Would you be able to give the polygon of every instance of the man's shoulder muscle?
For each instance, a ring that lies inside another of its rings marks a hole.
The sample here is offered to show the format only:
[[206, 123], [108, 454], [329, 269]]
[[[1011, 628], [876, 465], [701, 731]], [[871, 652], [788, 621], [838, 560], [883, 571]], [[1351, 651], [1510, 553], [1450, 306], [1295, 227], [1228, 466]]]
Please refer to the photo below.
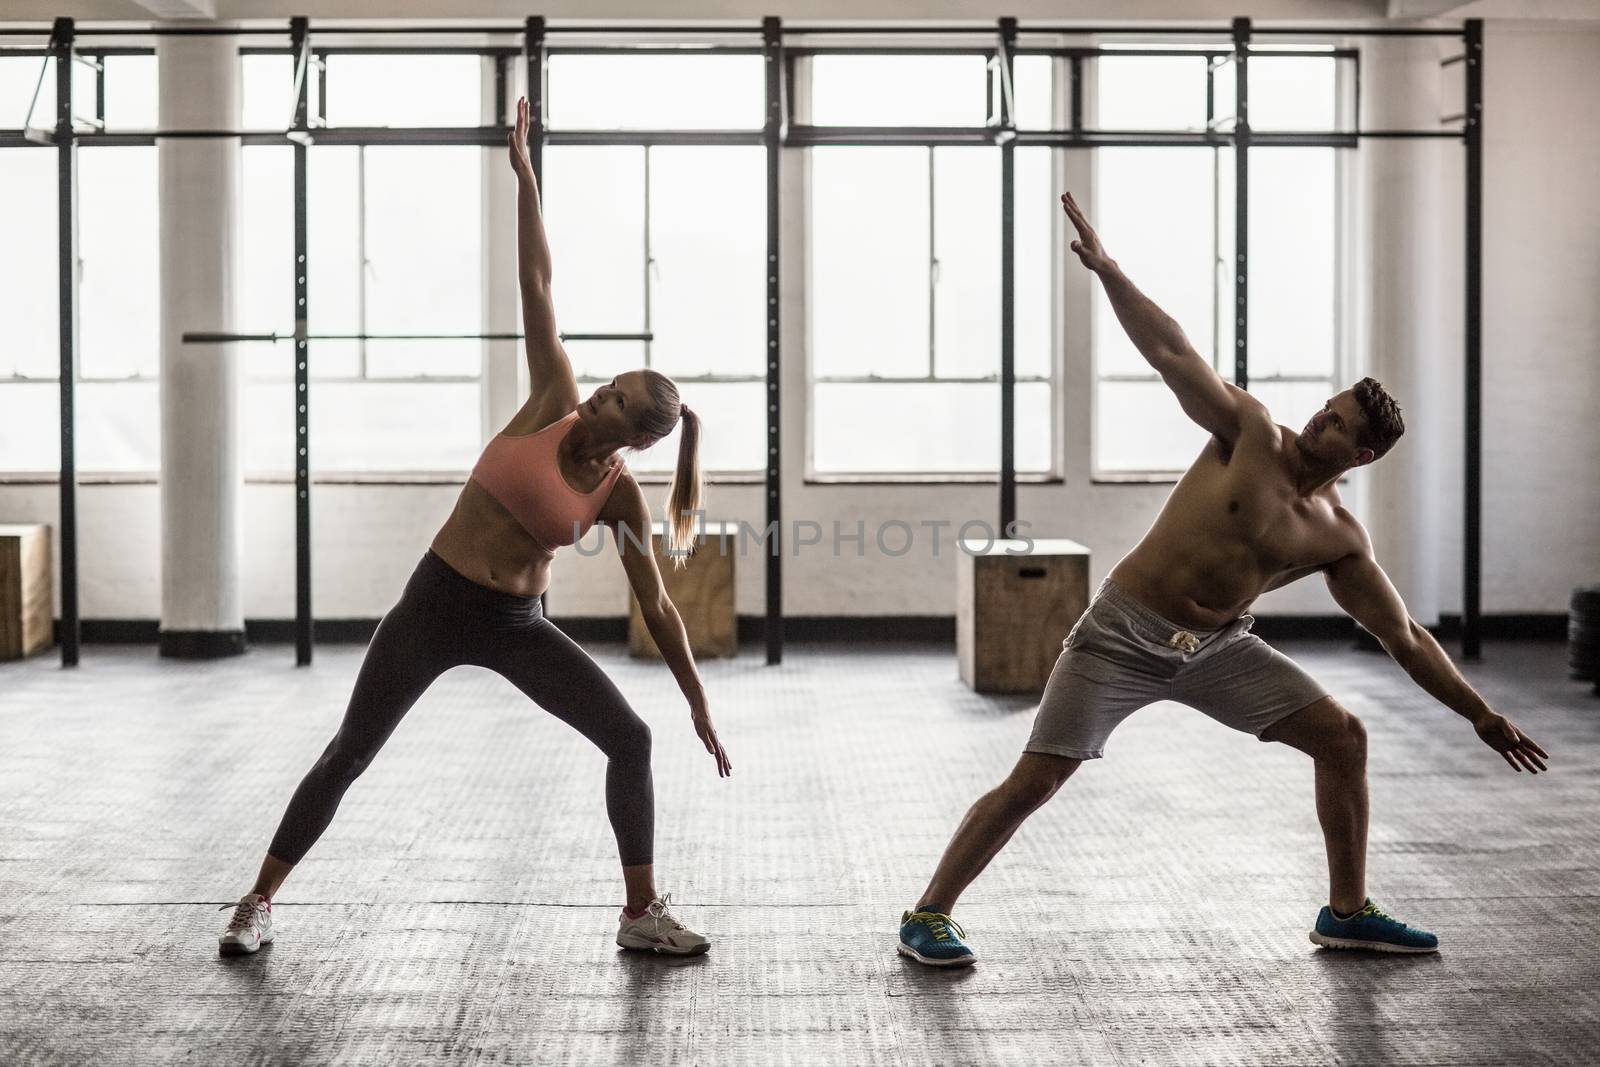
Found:
[[1330, 525], [1330, 533], [1335, 548], [1340, 550], [1338, 558], [1349, 555], [1371, 555], [1371, 543], [1370, 538], [1362, 523], [1347, 509], [1339, 502], [1335, 492], [1335, 500], [1332, 507], [1332, 521]]
[[1242, 409], [1238, 436], [1232, 443], [1215, 433], [1210, 439], [1210, 447], [1225, 465], [1242, 451], [1250, 451], [1275, 453], [1292, 443], [1294, 432], [1276, 424], [1264, 408], [1257, 404]]

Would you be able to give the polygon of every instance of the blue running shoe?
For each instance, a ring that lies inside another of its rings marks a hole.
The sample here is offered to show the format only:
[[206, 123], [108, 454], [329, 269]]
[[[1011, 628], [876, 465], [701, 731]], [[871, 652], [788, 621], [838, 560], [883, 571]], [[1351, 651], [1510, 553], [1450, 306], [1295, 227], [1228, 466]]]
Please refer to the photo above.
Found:
[[908, 911], [903, 914], [898, 952], [923, 964], [940, 967], [959, 967], [973, 964], [976, 956], [963, 940], [964, 932], [949, 915], [924, 911]]
[[1438, 940], [1434, 934], [1410, 927], [1383, 912], [1368, 898], [1360, 911], [1346, 919], [1338, 919], [1327, 905], [1320, 910], [1314, 929], [1309, 935], [1312, 942], [1325, 948], [1370, 950], [1382, 952], [1416, 954], [1437, 952]]

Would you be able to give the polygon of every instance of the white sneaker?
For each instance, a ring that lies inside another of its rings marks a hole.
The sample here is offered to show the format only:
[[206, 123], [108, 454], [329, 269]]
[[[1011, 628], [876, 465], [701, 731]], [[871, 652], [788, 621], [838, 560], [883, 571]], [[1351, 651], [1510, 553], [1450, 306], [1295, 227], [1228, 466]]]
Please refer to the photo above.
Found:
[[[261, 895], [252, 893], [241, 898], [226, 929], [219, 939], [219, 954], [225, 956], [246, 955], [256, 953], [262, 945], [274, 941], [270, 900]], [[220, 910], [227, 910], [225, 904]]]
[[631, 919], [625, 912], [621, 915], [617, 944], [626, 949], [643, 950], [666, 954], [689, 955], [704, 954], [711, 944], [707, 938], [691, 930], [669, 911], [670, 893], [651, 901], [644, 913]]

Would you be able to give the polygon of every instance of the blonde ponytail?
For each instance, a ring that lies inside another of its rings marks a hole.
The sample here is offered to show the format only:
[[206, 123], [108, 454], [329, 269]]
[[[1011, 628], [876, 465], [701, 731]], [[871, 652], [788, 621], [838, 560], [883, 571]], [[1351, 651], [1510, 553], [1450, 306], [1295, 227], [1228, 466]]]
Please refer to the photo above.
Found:
[[676, 468], [668, 496], [666, 520], [668, 549], [676, 567], [682, 567], [695, 547], [695, 519], [701, 505], [702, 483], [699, 460], [700, 419], [686, 404], [680, 406], [681, 430]]

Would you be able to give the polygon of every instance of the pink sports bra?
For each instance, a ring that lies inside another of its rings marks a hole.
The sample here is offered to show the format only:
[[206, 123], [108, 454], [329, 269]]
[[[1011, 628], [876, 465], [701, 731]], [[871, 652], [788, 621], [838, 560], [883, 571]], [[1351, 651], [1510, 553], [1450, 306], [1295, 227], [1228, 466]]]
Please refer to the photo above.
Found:
[[620, 460], [613, 464], [596, 489], [586, 494], [574, 490], [562, 477], [556, 450], [579, 413], [575, 410], [545, 428], [527, 435], [499, 434], [488, 443], [470, 476], [506, 508], [541, 546], [552, 553], [559, 547], [572, 544], [593, 525], [610, 489], [625, 466]]

